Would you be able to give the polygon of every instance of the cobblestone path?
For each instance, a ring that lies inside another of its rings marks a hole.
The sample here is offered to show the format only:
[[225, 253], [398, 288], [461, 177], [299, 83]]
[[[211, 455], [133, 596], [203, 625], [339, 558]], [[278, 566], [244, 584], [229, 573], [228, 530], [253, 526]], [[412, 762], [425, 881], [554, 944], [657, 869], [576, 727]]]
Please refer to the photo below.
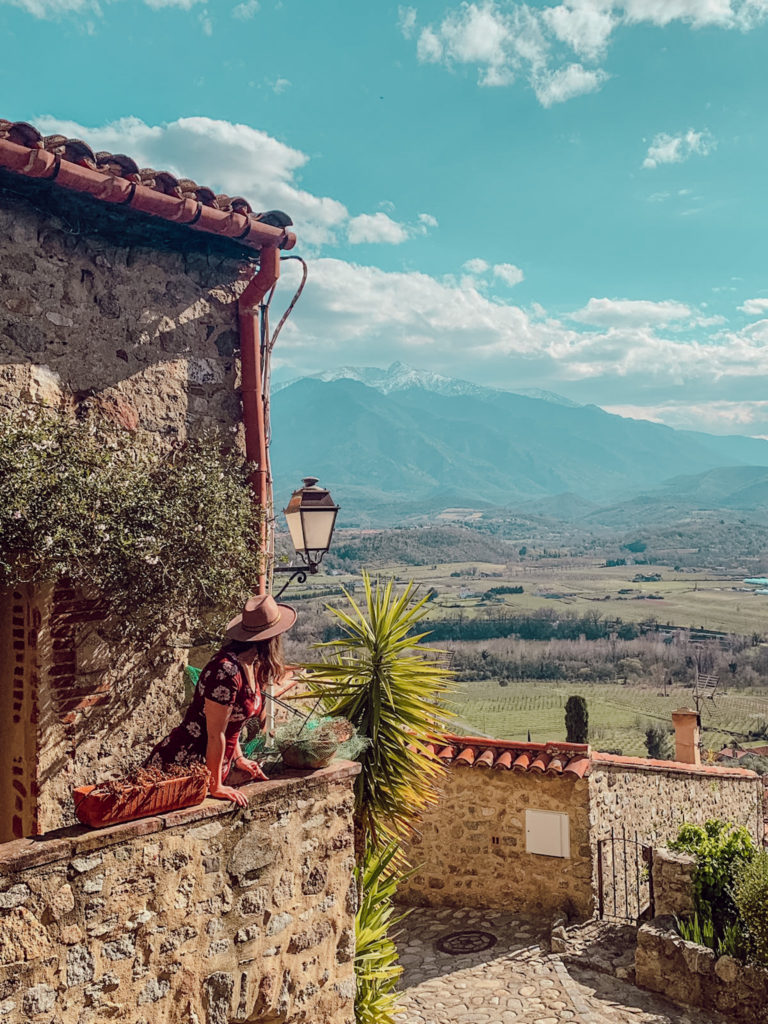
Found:
[[[403, 970], [401, 1012], [396, 1019], [407, 1024], [721, 1024], [725, 1018], [695, 1010], [684, 1010], [612, 976], [565, 964], [559, 956], [547, 953], [544, 941], [548, 928], [508, 914], [487, 911], [415, 908], [401, 927], [398, 943]], [[491, 934], [497, 940], [491, 948], [458, 954], [438, 950], [436, 942], [455, 932], [472, 932], [463, 939], [468, 945], [478, 947], [483, 941], [479, 933]]]

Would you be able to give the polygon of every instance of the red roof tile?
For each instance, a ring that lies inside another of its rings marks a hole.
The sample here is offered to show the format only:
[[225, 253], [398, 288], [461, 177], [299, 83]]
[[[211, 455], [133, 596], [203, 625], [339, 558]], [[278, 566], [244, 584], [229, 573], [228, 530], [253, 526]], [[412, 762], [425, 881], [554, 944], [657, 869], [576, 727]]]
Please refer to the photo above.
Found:
[[293, 222], [282, 210], [253, 213], [249, 203], [241, 197], [232, 198], [187, 179], [178, 179], [170, 173], [149, 168], [140, 169], [129, 156], [93, 151], [86, 142], [56, 134], [45, 137], [32, 125], [0, 119], [0, 168], [30, 178], [54, 182], [59, 186], [83, 193], [113, 206], [121, 206], [201, 231], [227, 238], [251, 249], [260, 249], [267, 246], [290, 250], [295, 244], [295, 235], [285, 230]]
[[697, 765], [681, 762], [635, 757], [630, 757], [598, 752], [593, 752], [591, 758], [593, 763], [611, 765], [619, 767], [636, 768], [656, 772], [662, 771], [686, 774], [698, 774], [723, 778], [757, 778], [756, 773], [750, 770], [718, 764], [714, 765], [703, 764]]
[[679, 762], [624, 756], [592, 751], [588, 744], [575, 744], [563, 742], [553, 742], [541, 744], [499, 740], [477, 737], [451, 736], [447, 737], [449, 744], [431, 754], [447, 764], [531, 774], [583, 778], [589, 775], [591, 769], [604, 765], [655, 772], [667, 772], [743, 779], [757, 777], [755, 773], [744, 769], [722, 765], [695, 765]]
[[539, 774], [564, 775], [581, 778], [588, 774], [590, 763], [588, 745], [553, 742], [545, 744], [522, 743], [484, 738], [449, 736], [450, 745], [440, 749], [436, 756], [445, 762], [451, 764]]

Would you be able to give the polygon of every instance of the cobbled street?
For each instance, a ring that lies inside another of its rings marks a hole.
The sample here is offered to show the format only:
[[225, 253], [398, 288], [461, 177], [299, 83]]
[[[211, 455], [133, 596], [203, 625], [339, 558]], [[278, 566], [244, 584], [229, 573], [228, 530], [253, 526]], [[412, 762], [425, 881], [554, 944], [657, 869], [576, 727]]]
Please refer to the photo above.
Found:
[[[548, 922], [537, 923], [499, 912], [465, 909], [435, 909], [415, 908], [399, 928], [398, 945], [403, 966], [401, 1011], [395, 1018], [405, 1024], [725, 1024], [725, 1019], [717, 1014], [681, 1008], [612, 975], [577, 966], [547, 951]], [[461, 932], [470, 934], [449, 939], [447, 946], [463, 944], [476, 947], [495, 938], [495, 944], [488, 949], [461, 953], [445, 952], [438, 948], [440, 941]]]

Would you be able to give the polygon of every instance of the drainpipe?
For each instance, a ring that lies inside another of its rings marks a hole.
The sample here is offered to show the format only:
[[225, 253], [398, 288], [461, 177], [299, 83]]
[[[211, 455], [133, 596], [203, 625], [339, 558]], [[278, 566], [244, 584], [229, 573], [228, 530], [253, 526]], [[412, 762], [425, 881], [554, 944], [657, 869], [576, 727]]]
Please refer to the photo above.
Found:
[[[259, 326], [259, 307], [264, 297], [277, 281], [280, 273], [280, 251], [277, 247], [262, 248], [259, 270], [250, 281], [238, 300], [238, 311], [241, 358], [241, 384], [246, 455], [247, 460], [257, 466], [249, 476], [254, 502], [265, 514], [259, 528], [259, 548], [265, 557], [267, 550], [267, 515], [269, 511], [271, 482], [268, 469], [264, 406], [262, 354]], [[257, 594], [267, 593], [266, 561], [258, 577]]]

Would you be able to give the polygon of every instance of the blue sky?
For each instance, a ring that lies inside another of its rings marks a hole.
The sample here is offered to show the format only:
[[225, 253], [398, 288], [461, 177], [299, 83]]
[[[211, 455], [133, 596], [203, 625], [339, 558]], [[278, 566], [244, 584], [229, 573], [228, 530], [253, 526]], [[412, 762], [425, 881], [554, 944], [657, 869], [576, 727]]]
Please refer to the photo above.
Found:
[[0, 115], [60, 130], [250, 199], [260, 208], [281, 207], [294, 217], [311, 282], [278, 348], [284, 377], [347, 365], [386, 365], [398, 358], [414, 366], [503, 387], [541, 387], [631, 415], [714, 432], [768, 436], [768, 285], [764, 252], [768, 226], [765, 179], [768, 158], [768, 0], [571, 0], [565, 3], [368, 3], [321, 0], [110, 0], [0, 0], [4, 53], [0, 76]]

